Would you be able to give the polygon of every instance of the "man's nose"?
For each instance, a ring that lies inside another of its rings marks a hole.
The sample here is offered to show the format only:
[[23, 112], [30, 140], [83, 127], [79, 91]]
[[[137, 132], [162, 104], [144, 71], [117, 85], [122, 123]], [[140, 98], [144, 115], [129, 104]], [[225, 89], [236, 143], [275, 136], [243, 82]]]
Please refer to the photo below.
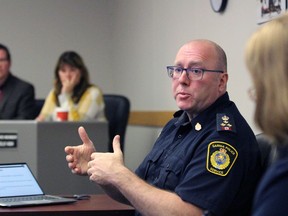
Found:
[[187, 69], [183, 69], [183, 70], [179, 78], [179, 82], [185, 82], [186, 83], [190, 81], [189, 77], [188, 79]]

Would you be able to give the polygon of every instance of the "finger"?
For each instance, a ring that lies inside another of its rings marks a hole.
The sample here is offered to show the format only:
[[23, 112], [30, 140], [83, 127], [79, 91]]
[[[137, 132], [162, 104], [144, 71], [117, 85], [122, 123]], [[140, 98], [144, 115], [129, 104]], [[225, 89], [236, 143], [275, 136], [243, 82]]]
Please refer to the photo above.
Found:
[[68, 154], [73, 154], [74, 150], [75, 149], [71, 146], [66, 146], [64, 149], [65, 153]]
[[[93, 160], [94, 160], [97, 155], [97, 153], [92, 153], [90, 157], [92, 161]], [[91, 160], [88, 164], [88, 168], [89, 167]]]
[[88, 166], [87, 173], [89, 175], [91, 175], [91, 170], [92, 164], [91, 166], [91, 162], [92, 161], [88, 162]]
[[69, 162], [73, 162], [73, 159], [72, 155], [68, 154], [70, 155], [66, 155], [66, 161]]
[[68, 163], [68, 167], [72, 170], [74, 170], [76, 168], [75, 164], [71, 163]]
[[70, 80], [73, 85], [75, 85], [77, 81], [78, 76], [77, 75], [76, 73], [75, 75], [71, 77], [71, 80]]
[[122, 155], [122, 152], [120, 142], [120, 136], [118, 135], [116, 135], [113, 140], [113, 152], [116, 153], [121, 153]]
[[78, 130], [79, 135], [81, 139], [84, 144], [90, 144], [88, 145], [92, 144], [92, 142], [89, 137], [84, 128], [85, 127], [80, 126]]
[[71, 169], [71, 172], [74, 174], [81, 174], [80, 170], [79, 169], [75, 167], [76, 168]]
[[69, 84], [69, 80], [67, 79], [66, 79], [62, 81], [62, 86], [66, 86], [65, 87]]

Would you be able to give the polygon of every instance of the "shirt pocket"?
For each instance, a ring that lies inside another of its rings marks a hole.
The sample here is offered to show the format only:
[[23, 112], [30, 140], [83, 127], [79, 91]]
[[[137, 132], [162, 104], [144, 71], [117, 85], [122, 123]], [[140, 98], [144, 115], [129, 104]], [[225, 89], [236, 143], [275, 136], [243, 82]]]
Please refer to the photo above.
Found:
[[[147, 165], [145, 171], [144, 179], [150, 181], [149, 178], [151, 178], [152, 174], [153, 176], [157, 170], [157, 165], [156, 167], [157, 162], [160, 158], [163, 153], [163, 150], [158, 150], [160, 151], [156, 151], [150, 155], [147, 159]], [[152, 180], [151, 181], [152, 183]]]
[[159, 187], [160, 187], [167, 190], [174, 191], [175, 187], [178, 185], [180, 177], [180, 172], [181, 174], [184, 165], [184, 161], [182, 160], [180, 156], [173, 156], [162, 165], [164, 165], [159, 176], [159, 183], [158, 181]]

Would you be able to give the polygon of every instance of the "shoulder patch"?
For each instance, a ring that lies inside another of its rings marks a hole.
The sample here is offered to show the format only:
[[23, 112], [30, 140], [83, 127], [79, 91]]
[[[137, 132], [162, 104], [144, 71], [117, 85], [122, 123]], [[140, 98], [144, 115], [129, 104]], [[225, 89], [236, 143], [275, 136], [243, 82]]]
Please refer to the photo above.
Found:
[[217, 122], [216, 120], [217, 127], [217, 131], [229, 131], [236, 132], [236, 129], [233, 117], [228, 115], [224, 113], [217, 113]]
[[238, 156], [238, 152], [237, 151], [234, 147], [227, 143], [219, 141], [214, 141], [209, 144], [208, 147], [206, 161], [206, 169], [210, 172], [217, 175], [222, 176], [226, 176], [229, 172], [233, 166]]

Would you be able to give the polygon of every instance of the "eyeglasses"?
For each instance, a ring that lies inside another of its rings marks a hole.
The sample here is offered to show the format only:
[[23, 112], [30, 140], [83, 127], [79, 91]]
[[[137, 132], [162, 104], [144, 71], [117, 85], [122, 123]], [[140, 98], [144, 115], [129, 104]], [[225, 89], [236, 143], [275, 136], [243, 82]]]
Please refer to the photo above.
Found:
[[0, 58], [0, 63], [5, 63], [9, 60], [7, 58]]
[[256, 91], [254, 87], [250, 87], [248, 90], [248, 94], [251, 100], [256, 101], [257, 99]]
[[177, 66], [167, 66], [167, 69], [168, 75], [170, 78], [179, 79], [183, 72], [184, 71], [185, 71], [187, 76], [189, 80], [201, 80], [203, 77], [204, 72], [209, 72], [224, 73], [224, 71], [220, 70], [209, 70], [201, 68], [184, 68]]

